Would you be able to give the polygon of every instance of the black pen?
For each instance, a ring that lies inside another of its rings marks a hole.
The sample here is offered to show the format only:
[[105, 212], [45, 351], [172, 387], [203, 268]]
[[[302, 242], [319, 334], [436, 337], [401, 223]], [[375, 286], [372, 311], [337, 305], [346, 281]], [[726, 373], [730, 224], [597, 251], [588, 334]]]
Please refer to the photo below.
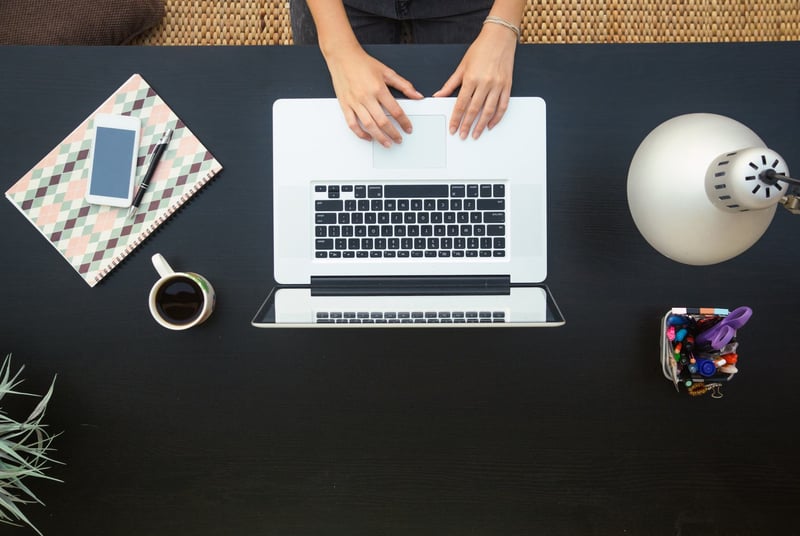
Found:
[[170, 141], [173, 131], [172, 129], [167, 129], [158, 142], [154, 150], [147, 170], [140, 184], [128, 213], [129, 218], [136, 212], [149, 185], [150, 181], [163, 153]]

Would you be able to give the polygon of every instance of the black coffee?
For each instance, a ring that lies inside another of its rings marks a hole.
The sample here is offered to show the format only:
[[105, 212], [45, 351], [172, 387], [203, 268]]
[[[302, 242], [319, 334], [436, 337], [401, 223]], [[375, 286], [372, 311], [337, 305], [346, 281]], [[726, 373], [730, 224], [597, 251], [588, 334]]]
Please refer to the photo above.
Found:
[[186, 277], [175, 277], [164, 284], [158, 289], [155, 300], [157, 309], [160, 315], [167, 321], [174, 324], [188, 324], [195, 320], [202, 313], [204, 300], [202, 290], [196, 282]]

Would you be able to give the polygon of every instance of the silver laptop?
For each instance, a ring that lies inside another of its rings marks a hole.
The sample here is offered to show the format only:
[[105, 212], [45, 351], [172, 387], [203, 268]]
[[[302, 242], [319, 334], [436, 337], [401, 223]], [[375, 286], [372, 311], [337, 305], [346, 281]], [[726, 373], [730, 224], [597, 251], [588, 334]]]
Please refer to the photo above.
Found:
[[413, 125], [413, 133], [404, 135], [402, 143], [388, 148], [356, 138], [347, 127], [336, 99], [280, 99], [273, 106], [274, 287], [251, 322], [256, 327], [333, 327], [558, 326], [565, 322], [544, 281], [547, 273], [546, 120], [544, 100], [534, 97], [513, 97], [502, 122], [475, 141], [448, 134], [448, 124], [455, 98], [404, 100], [400, 103]]

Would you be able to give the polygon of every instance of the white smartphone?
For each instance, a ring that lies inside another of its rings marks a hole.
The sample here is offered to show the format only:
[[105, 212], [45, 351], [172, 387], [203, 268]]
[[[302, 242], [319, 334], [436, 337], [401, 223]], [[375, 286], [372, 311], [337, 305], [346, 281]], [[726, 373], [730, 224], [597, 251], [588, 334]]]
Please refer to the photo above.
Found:
[[133, 197], [139, 148], [141, 123], [138, 117], [104, 114], [98, 114], [94, 121], [94, 134], [90, 154], [90, 176], [85, 198], [89, 203], [107, 205], [118, 207], [127, 207], [131, 205]]

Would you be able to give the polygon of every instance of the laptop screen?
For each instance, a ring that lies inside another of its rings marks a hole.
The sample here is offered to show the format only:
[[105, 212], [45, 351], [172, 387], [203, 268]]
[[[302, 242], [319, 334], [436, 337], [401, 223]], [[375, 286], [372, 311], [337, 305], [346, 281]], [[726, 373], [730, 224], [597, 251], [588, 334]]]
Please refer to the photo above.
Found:
[[511, 326], [552, 327], [563, 325], [565, 320], [545, 285], [512, 285], [506, 292], [485, 294], [423, 294], [373, 295], [337, 293], [333, 295], [317, 295], [308, 287], [275, 287], [251, 322], [254, 327], [491, 327]]

